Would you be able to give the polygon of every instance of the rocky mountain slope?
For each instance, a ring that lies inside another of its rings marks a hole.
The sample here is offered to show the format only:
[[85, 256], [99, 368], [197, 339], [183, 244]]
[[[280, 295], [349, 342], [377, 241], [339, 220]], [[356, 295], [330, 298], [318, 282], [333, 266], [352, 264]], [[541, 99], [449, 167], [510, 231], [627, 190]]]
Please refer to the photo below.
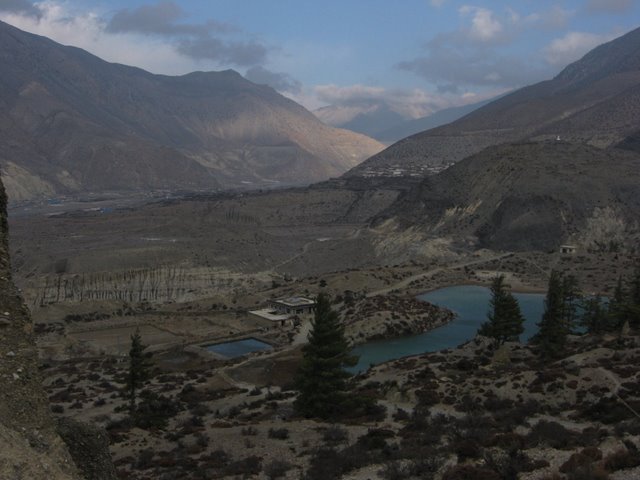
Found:
[[136, 68], [106, 62], [80, 49], [60, 45], [46, 38], [29, 34], [0, 21], [0, 58], [4, 67], [0, 82], [0, 160], [7, 190], [12, 201], [43, 195], [112, 190], [194, 189], [237, 186], [243, 184], [306, 183], [338, 175], [380, 150], [382, 145], [367, 137], [324, 125], [314, 115], [269, 87], [253, 84], [234, 71], [193, 73], [175, 77], [152, 74]]
[[458, 242], [480, 247], [514, 250], [552, 250], [566, 241], [594, 249], [615, 248], [640, 237], [640, 156], [634, 152], [618, 149], [600, 149], [591, 146], [553, 141], [548, 143], [532, 142], [492, 147], [460, 162], [437, 175], [425, 178], [421, 184], [404, 195], [374, 222], [379, 225], [389, 221], [400, 230], [411, 228], [433, 237], [452, 238]]
[[82, 478], [89, 480], [115, 480], [116, 472], [108, 450], [109, 441], [104, 431], [92, 425], [60, 417], [56, 423], [51, 416], [48, 398], [43, 388], [32, 319], [18, 291], [12, 281], [8, 248], [8, 233], [6, 207], [7, 199], [3, 186], [0, 181], [0, 359], [0, 374], [4, 387], [0, 392], [0, 478], [19, 480], [76, 480]]
[[553, 79], [520, 89], [493, 102], [450, 124], [423, 132], [400, 141], [352, 170], [346, 175], [360, 175], [387, 171], [390, 165], [406, 171], [416, 171], [425, 166], [444, 165], [458, 161], [489, 146], [528, 139], [541, 140], [560, 138], [567, 141], [605, 147], [619, 143], [640, 128], [640, 29], [636, 29], [591, 51], [580, 60], [568, 66]]
[[6, 196], [0, 183], [0, 357], [0, 374], [4, 387], [0, 392], [0, 478], [65, 480], [79, 478], [75, 467], [63, 442], [55, 432], [54, 424], [49, 412], [48, 400], [42, 388], [37, 361], [37, 353], [32, 331], [32, 324], [28, 313], [11, 281], [7, 243]]
[[487, 104], [493, 100], [485, 100], [477, 103], [442, 109], [424, 117], [404, 121], [392, 127], [376, 133], [375, 138], [386, 143], [393, 143], [423, 131], [438, 127], [455, 121], [463, 117]]

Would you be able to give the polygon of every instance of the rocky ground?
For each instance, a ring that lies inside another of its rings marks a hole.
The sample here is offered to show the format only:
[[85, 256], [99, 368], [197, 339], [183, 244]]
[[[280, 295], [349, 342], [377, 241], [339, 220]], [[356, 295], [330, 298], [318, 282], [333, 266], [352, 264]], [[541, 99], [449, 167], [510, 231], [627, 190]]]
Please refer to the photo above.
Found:
[[412, 478], [475, 479], [607, 479], [636, 478], [640, 461], [640, 377], [637, 366], [640, 356], [640, 337], [633, 332], [625, 337], [572, 337], [562, 359], [543, 364], [529, 346], [512, 343], [495, 352], [481, 337], [459, 348], [395, 361], [374, 368], [356, 378], [358, 394], [376, 399], [379, 407], [358, 418], [341, 419], [339, 425], [297, 418], [292, 403], [291, 379], [297, 359], [295, 351], [260, 355], [233, 362], [212, 361], [185, 354], [179, 362], [167, 355], [154, 357], [155, 373], [147, 388], [167, 398], [165, 427], [132, 428], [118, 408], [126, 403], [120, 394], [126, 362], [106, 358], [47, 365], [46, 386], [54, 413], [104, 425], [110, 434], [112, 451], [120, 478], [150, 479], [163, 478], [301, 478], [304, 471], [309, 479], [408, 479]]
[[[422, 246], [420, 254], [378, 241], [385, 236], [362, 228], [366, 219], [398, 192], [381, 192], [380, 198], [364, 198], [360, 191], [343, 192], [326, 206], [325, 192], [310, 197], [316, 205], [300, 204], [295, 190], [267, 197], [277, 204], [261, 205], [261, 196], [155, 203], [139, 210], [113, 212], [112, 234], [97, 212], [73, 212], [41, 222], [15, 217], [16, 275], [32, 310], [46, 388], [52, 411], [60, 418], [73, 418], [106, 428], [119, 478], [302, 478], [400, 479], [405, 478], [472, 479], [517, 478], [631, 478], [636, 459], [636, 386], [637, 337], [631, 335], [620, 345], [615, 338], [575, 338], [565, 360], [542, 366], [528, 347], [513, 345], [496, 355], [480, 341], [457, 350], [404, 359], [377, 367], [356, 379], [360, 394], [377, 400], [380, 407], [332, 424], [297, 418], [292, 408], [292, 385], [309, 321], [296, 328], [273, 327], [247, 314], [270, 298], [330, 293], [352, 343], [425, 331], [449, 321], [451, 314], [414, 299], [417, 294], [447, 285], [486, 284], [502, 273], [514, 290], [543, 291], [552, 268], [575, 274], [585, 292], [609, 294], [619, 275], [630, 275], [636, 257], [624, 253], [579, 252], [574, 255], [538, 252], [459, 251], [439, 240]], [[127, 418], [122, 394], [129, 337], [138, 327], [153, 354], [153, 374], [147, 389], [154, 397], [156, 416], [145, 425], [133, 425]], [[193, 346], [256, 335], [276, 348], [232, 361], [213, 357]], [[22, 315], [27, 326], [26, 311], [10, 306], [9, 314]], [[616, 421], [597, 415], [616, 410]]]

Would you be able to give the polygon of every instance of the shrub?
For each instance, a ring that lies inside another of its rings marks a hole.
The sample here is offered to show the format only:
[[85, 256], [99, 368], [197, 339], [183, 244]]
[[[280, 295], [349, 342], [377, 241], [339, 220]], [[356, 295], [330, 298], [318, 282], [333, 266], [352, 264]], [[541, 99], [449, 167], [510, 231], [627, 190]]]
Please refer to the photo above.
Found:
[[390, 430], [380, 429], [370, 429], [366, 434], [359, 437], [357, 441], [357, 444], [362, 447], [366, 450], [377, 450], [389, 447], [385, 439], [394, 437], [394, 433]]
[[535, 425], [527, 438], [529, 445], [533, 447], [544, 444], [557, 449], [565, 449], [575, 445], [576, 444], [578, 435], [556, 422], [550, 422], [542, 420]]
[[154, 456], [154, 452], [150, 449], [145, 449], [140, 451], [138, 457], [135, 462], [135, 468], [140, 470], [144, 470], [152, 467], [153, 463], [152, 461]]
[[258, 475], [262, 469], [261, 466], [261, 459], [256, 456], [252, 456], [230, 463], [222, 472], [226, 476], [241, 475], [247, 478], [252, 475]]
[[640, 452], [621, 449], [609, 455], [605, 458], [604, 465], [607, 471], [612, 472], [635, 467], [640, 465]]
[[469, 465], [462, 466], [455, 466], [447, 470], [441, 480], [501, 480], [501, 476], [494, 471], [486, 468]]
[[277, 459], [275, 459], [270, 462], [264, 467], [264, 474], [271, 480], [280, 478], [286, 475], [287, 471], [294, 467], [291, 464], [285, 461]]
[[458, 457], [459, 461], [462, 462], [467, 459], [472, 459], [479, 458], [481, 454], [481, 449], [479, 444], [475, 441], [471, 439], [461, 439], [456, 442], [453, 446], [453, 448]]
[[403, 463], [399, 461], [393, 461], [385, 464], [383, 468], [379, 472], [381, 477], [386, 480], [402, 480], [410, 478], [412, 474], [411, 468], [409, 464]]
[[335, 425], [326, 429], [323, 435], [323, 440], [328, 443], [336, 444], [340, 443], [344, 443], [348, 441], [348, 434], [347, 430], [339, 426]]
[[586, 465], [592, 463], [592, 459], [582, 453], [573, 453], [567, 461], [562, 464], [559, 470], [561, 473], [565, 473], [574, 472], [578, 468]]
[[139, 402], [133, 415], [133, 419], [135, 426], [144, 429], [157, 428], [162, 429], [166, 427], [168, 420], [176, 415], [181, 409], [180, 404], [170, 398], [146, 390], [141, 393]]
[[308, 470], [303, 478], [306, 480], [339, 480], [346, 471], [347, 470], [343, 463], [344, 459], [334, 448], [321, 448], [311, 457]]
[[268, 432], [268, 437], [281, 440], [285, 440], [289, 438], [289, 430], [286, 428], [280, 428], [278, 429], [270, 428]]
[[595, 465], [590, 463], [588, 464], [576, 467], [576, 469], [572, 471], [567, 473], [567, 480], [606, 480], [610, 477], [604, 468], [600, 465]]
[[241, 434], [244, 436], [254, 436], [258, 435], [258, 430], [253, 426], [246, 426], [248, 427], [243, 427], [241, 430]]

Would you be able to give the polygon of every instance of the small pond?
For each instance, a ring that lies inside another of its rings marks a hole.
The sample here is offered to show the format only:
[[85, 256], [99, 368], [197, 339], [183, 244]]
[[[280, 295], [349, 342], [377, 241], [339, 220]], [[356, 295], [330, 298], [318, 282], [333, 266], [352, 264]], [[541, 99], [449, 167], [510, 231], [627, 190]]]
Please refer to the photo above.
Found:
[[203, 346], [203, 348], [227, 358], [233, 358], [245, 355], [252, 352], [272, 349], [272, 346], [267, 343], [258, 340], [254, 338], [248, 338], [246, 339]]
[[[487, 287], [473, 286], [456, 286], [438, 289], [418, 296], [419, 299], [450, 309], [457, 314], [456, 318], [448, 324], [425, 333], [417, 335], [370, 342], [355, 347], [353, 353], [360, 356], [358, 364], [349, 370], [354, 373], [366, 370], [369, 366], [406, 356], [441, 350], [456, 347], [474, 338], [479, 327], [486, 320], [490, 298], [490, 291]], [[535, 334], [544, 309], [544, 294], [535, 294], [514, 293], [525, 319], [524, 331], [519, 340], [526, 341]]]

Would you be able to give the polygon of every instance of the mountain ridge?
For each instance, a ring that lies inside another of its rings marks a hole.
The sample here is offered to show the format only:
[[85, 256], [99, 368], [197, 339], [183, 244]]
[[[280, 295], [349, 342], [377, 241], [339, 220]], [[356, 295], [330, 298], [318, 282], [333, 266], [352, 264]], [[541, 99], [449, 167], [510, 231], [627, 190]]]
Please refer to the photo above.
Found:
[[416, 229], [431, 238], [451, 238], [465, 247], [512, 251], [555, 250], [563, 243], [571, 243], [590, 250], [608, 249], [613, 241], [620, 247], [640, 238], [640, 154], [616, 148], [600, 149], [594, 146], [555, 142], [524, 142], [490, 147], [457, 163], [439, 174], [427, 177], [418, 185], [404, 194], [374, 221], [374, 225], [392, 221], [398, 230]]
[[[552, 79], [519, 89], [492, 102], [451, 123], [403, 139], [349, 171], [346, 175], [383, 175], [390, 165], [397, 165], [406, 171], [425, 171], [425, 167], [444, 167], [493, 145], [526, 140], [543, 141], [556, 138], [594, 145], [603, 148], [619, 143], [640, 126], [640, 97], [635, 92], [628, 97], [629, 90], [640, 87], [640, 29], [636, 29], [594, 49], [579, 60], [567, 66]], [[610, 102], [626, 106], [623, 110], [608, 116], [606, 125], [601, 124], [602, 112], [616, 110]]]
[[31, 190], [44, 195], [106, 190], [203, 189], [234, 187], [244, 184], [307, 183], [336, 176], [382, 148], [381, 144], [364, 136], [326, 126], [303, 107], [266, 86], [253, 84], [234, 71], [212, 72], [194, 72], [180, 76], [157, 75], [135, 67], [106, 62], [80, 48], [63, 46], [46, 38], [24, 32], [5, 23], [0, 23], [0, 57], [9, 67], [0, 80], [0, 120], [12, 146], [0, 149], [0, 158], [11, 198], [28, 196]]

